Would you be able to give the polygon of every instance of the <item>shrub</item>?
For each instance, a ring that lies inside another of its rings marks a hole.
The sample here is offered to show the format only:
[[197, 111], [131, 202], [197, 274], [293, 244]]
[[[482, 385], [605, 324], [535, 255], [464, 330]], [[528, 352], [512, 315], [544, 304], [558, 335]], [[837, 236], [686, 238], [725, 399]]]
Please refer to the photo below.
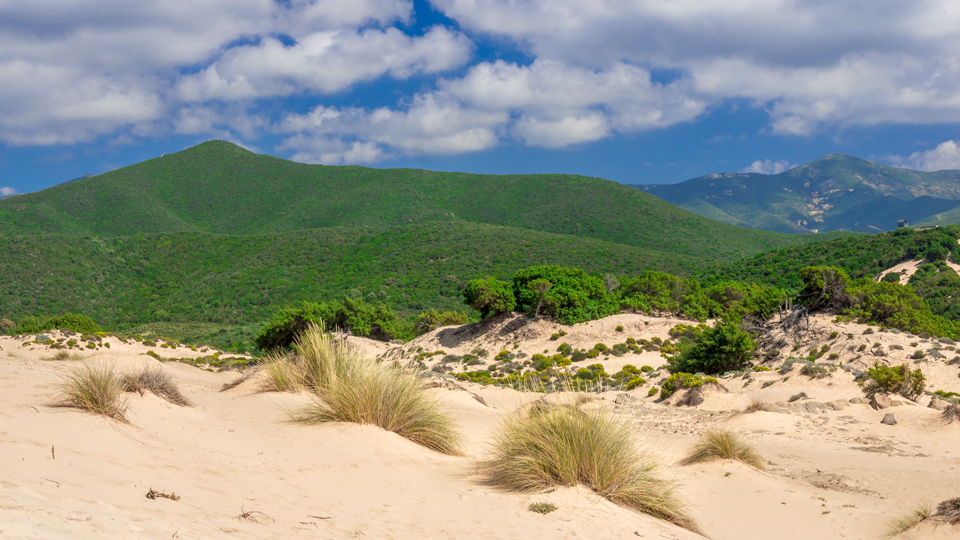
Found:
[[915, 350], [913, 354], [911, 355], [911, 359], [916, 359], [914, 360], [922, 359], [926, 357], [926, 353], [922, 350], [918, 349], [919, 350]]
[[462, 292], [462, 296], [465, 303], [480, 313], [482, 319], [502, 313], [512, 311], [516, 306], [516, 299], [510, 284], [491, 277], [476, 279], [469, 282]]
[[680, 389], [701, 387], [705, 382], [704, 378], [688, 373], [675, 373], [666, 379], [661, 385], [660, 395], [662, 399], [670, 396]]
[[70, 330], [83, 334], [93, 334], [101, 331], [101, 328], [88, 316], [81, 314], [66, 313], [62, 315], [53, 316], [42, 319], [35, 317], [24, 317], [15, 328], [18, 334], [35, 334], [55, 329]]
[[754, 447], [750, 445], [738, 434], [729, 430], [713, 429], [705, 432], [689, 453], [682, 463], [686, 465], [722, 459], [727, 460], [737, 460], [757, 469], [764, 470], [763, 460]]
[[173, 377], [158, 366], [145, 367], [135, 374], [124, 375], [125, 391], [130, 392], [138, 392], [141, 396], [148, 391], [169, 402], [181, 406], [192, 406], [191, 402], [181, 393]]
[[0, 321], [0, 334], [13, 334], [17, 327], [16, 323], [12, 319], [2, 318]]
[[771, 368], [766, 366], [753, 366], [752, 369], [755, 372], [762, 372], [771, 371]]
[[[608, 294], [602, 278], [588, 275], [583, 269], [546, 265], [541, 265], [518, 270], [513, 277], [513, 290], [518, 311], [543, 313], [554, 317], [563, 324], [570, 324], [599, 319], [619, 312], [619, 306], [614, 296]], [[536, 286], [545, 282], [551, 286], [546, 290]]]
[[682, 346], [679, 355], [669, 359], [669, 369], [672, 373], [685, 372], [692, 373], [701, 372], [709, 374], [715, 374], [743, 369], [749, 363], [750, 355], [756, 347], [755, 341], [735, 323], [718, 323], [715, 327], [704, 329], [692, 344]]
[[822, 366], [809, 365], [805, 365], [800, 369], [800, 374], [814, 379], [821, 379], [830, 376], [830, 371], [826, 367]]
[[615, 331], [619, 332], [623, 332], [624, 331], [624, 327], [621, 325], [617, 325], [615, 329]]
[[556, 510], [557, 510], [557, 506], [550, 503], [542, 502], [534, 502], [529, 505], [528, 510], [532, 512], [543, 514], [547, 514]]
[[537, 491], [556, 485], [572, 486], [582, 484], [615, 503], [668, 521], [697, 532], [697, 524], [686, 513], [675, 493], [674, 484], [655, 475], [657, 465], [651, 455], [640, 449], [632, 437], [627, 418], [618, 418], [605, 409], [599, 408], [586, 412], [572, 403], [529, 408], [505, 420], [495, 434], [492, 457], [480, 465], [486, 483], [505, 489], [524, 492]]
[[421, 335], [440, 327], [447, 326], [462, 325], [467, 323], [468, 319], [467, 315], [461, 311], [450, 311], [440, 312], [430, 309], [419, 314], [415, 320], [414, 325], [414, 330], [417, 335]]
[[126, 385], [124, 378], [114, 367], [106, 364], [85, 364], [72, 370], [70, 374], [66, 376], [60, 387], [63, 405], [79, 408], [125, 422], [126, 403], [122, 398]]
[[647, 394], [647, 397], [650, 397], [657, 394], [658, 390], [656, 387], [651, 387]]
[[416, 374], [408, 370], [384, 366], [335, 340], [315, 325], [304, 333], [297, 344], [297, 352], [302, 359], [305, 384], [316, 394], [313, 404], [293, 416], [295, 420], [306, 423], [335, 422], [351, 422], [376, 425], [428, 448], [447, 454], [459, 455], [460, 436], [449, 417], [442, 413], [439, 402], [428, 395], [426, 388]]
[[279, 310], [256, 336], [254, 341], [258, 349], [265, 351], [290, 348], [300, 334], [312, 325], [324, 326], [324, 321], [335, 318], [335, 307], [325, 303], [321, 304], [304, 302], [298, 306], [286, 308]]
[[550, 339], [551, 340], [557, 340], [561, 337], [565, 336], [568, 333], [563, 330], [561, 330], [556, 333], [551, 334]]
[[925, 377], [919, 368], [913, 371], [907, 366], [889, 367], [875, 363], [874, 367], [870, 368], [858, 382], [868, 398], [879, 392], [884, 393], [897, 393], [909, 399], [914, 400], [922, 395], [925, 385]]
[[951, 423], [956, 420], [960, 422], [960, 404], [951, 404], [946, 407], [942, 413], [942, 417], [947, 423]]
[[634, 376], [628, 380], [624, 388], [628, 391], [643, 385], [648, 382], [640, 376]]

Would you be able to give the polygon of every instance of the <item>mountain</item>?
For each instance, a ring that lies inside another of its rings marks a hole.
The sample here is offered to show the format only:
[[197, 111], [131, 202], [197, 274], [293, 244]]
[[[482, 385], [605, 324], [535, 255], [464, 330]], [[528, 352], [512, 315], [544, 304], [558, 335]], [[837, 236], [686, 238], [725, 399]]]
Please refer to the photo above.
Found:
[[224, 141], [211, 141], [186, 150], [92, 177], [0, 202], [0, 234], [34, 234], [39, 232], [85, 236], [122, 236], [146, 233], [183, 232], [240, 235], [253, 235], [335, 227], [389, 227], [438, 221], [482, 223], [588, 238], [664, 252], [711, 259], [731, 259], [773, 248], [818, 240], [730, 226], [691, 213], [648, 194], [608, 180], [572, 175], [483, 175], [407, 169], [376, 169], [368, 167], [307, 165], [253, 153]]
[[488, 275], [507, 280], [520, 268], [543, 264], [581, 267], [592, 273], [621, 276], [656, 270], [687, 276], [773, 248], [808, 244], [842, 235], [788, 235], [730, 225], [699, 216], [639, 190], [607, 180], [571, 175], [486, 175], [346, 166], [305, 165], [254, 153], [223, 141], [214, 141], [107, 173], [0, 201], [0, 274], [5, 278], [0, 300], [0, 316], [15, 319], [71, 312], [85, 313], [112, 330], [153, 333], [244, 350], [259, 327], [279, 306], [348, 296], [385, 303], [407, 318], [427, 309], [464, 309], [459, 293], [469, 280]]
[[841, 154], [832, 154], [776, 175], [749, 173], [713, 174], [670, 185], [637, 185], [633, 186], [700, 215], [731, 224], [781, 232], [802, 233], [842, 230], [865, 232], [880, 232], [896, 228], [899, 220], [906, 220], [912, 224], [926, 223], [941, 224], [960, 222], [960, 171], [923, 172], [897, 168]]

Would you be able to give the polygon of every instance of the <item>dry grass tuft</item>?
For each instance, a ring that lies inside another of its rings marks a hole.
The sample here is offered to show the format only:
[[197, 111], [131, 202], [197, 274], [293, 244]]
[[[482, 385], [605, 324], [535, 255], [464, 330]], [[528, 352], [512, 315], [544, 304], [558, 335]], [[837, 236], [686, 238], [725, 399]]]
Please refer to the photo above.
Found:
[[63, 406], [67, 406], [79, 408], [125, 422], [126, 403], [122, 398], [126, 385], [124, 377], [113, 366], [105, 364], [85, 364], [74, 369], [66, 376], [60, 388]]
[[83, 361], [83, 356], [78, 353], [72, 353], [68, 351], [62, 350], [52, 356], [43, 358], [43, 360], [48, 361], [63, 361], [67, 360], [78, 361]]
[[763, 460], [754, 447], [747, 443], [742, 436], [730, 430], [713, 429], [705, 432], [682, 463], [686, 465], [711, 461], [721, 459], [738, 460], [759, 470], [764, 470]]
[[169, 402], [181, 406], [193, 406], [192, 402], [182, 394], [172, 376], [158, 366], [153, 367], [145, 367], [137, 374], [124, 375], [125, 387], [126, 392], [138, 392], [142, 397], [148, 391]]
[[415, 373], [406, 369], [383, 366], [368, 358], [361, 356], [341, 342], [314, 326], [305, 333], [297, 345], [299, 371], [303, 385], [316, 395], [313, 404], [293, 416], [294, 420], [307, 423], [334, 422], [350, 422], [376, 425], [426, 447], [446, 454], [459, 455], [461, 438], [449, 416], [443, 413], [439, 402], [429, 396], [428, 389]]
[[960, 497], [956, 497], [942, 502], [938, 505], [936, 514], [935, 515], [948, 523], [954, 525], [960, 524]]
[[960, 422], [960, 404], [952, 404], [947, 406], [942, 413], [942, 417], [947, 423], [951, 423], [956, 420]]
[[683, 504], [675, 494], [675, 484], [656, 475], [657, 462], [651, 454], [640, 449], [632, 437], [629, 421], [602, 408], [585, 411], [573, 403], [528, 408], [505, 420], [496, 433], [493, 444], [493, 458], [480, 464], [485, 483], [509, 490], [525, 492], [540, 490], [555, 485], [571, 485], [582, 484], [615, 503], [660, 518], [699, 533], [698, 525], [686, 512]]
[[769, 400], [761, 396], [757, 395], [753, 395], [749, 397], [749, 402], [743, 413], [747, 414], [764, 411], [763, 410], [770, 402]]
[[930, 504], [927, 502], [920, 502], [912, 511], [905, 516], [892, 520], [888, 525], [888, 536], [896, 536], [916, 526], [931, 515], [932, 511]]

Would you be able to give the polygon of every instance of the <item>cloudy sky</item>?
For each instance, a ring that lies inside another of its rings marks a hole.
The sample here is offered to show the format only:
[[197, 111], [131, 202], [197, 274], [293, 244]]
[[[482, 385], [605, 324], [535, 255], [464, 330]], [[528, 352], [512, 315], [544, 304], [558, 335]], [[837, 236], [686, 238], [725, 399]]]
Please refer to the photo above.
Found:
[[85, 174], [96, 174], [216, 138], [233, 141], [252, 150], [305, 162], [488, 172], [573, 172], [629, 183], [669, 183], [719, 171], [778, 172], [835, 151], [923, 171], [960, 167], [960, 3], [955, 0], [457, 0], [34, 0], [0, 0], [0, 196], [33, 191]]

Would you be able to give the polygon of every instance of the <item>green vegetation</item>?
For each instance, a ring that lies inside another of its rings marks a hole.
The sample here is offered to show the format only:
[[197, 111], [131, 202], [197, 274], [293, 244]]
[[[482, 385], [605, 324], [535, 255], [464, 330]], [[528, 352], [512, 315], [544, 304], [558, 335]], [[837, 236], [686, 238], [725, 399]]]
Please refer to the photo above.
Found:
[[755, 341], [738, 324], [731, 322], [718, 322], [715, 326], [697, 331], [693, 340], [682, 344], [678, 353], [668, 359], [670, 372], [677, 374], [684, 372], [695, 373], [718, 374], [745, 368], [750, 360], [750, 356], [756, 347]]
[[912, 371], [905, 365], [890, 367], [876, 363], [858, 381], [866, 396], [871, 398], [877, 393], [896, 393], [915, 401], [922, 394], [925, 387], [925, 377], [919, 368]]
[[529, 511], [542, 514], [547, 514], [557, 510], [557, 506], [551, 503], [541, 502], [534, 502], [529, 505], [528, 508]]
[[56, 329], [67, 329], [84, 334], [94, 334], [102, 331], [100, 327], [89, 317], [83, 314], [68, 313], [61, 315], [57, 315], [43, 318], [39, 318], [31, 316], [23, 317], [15, 327], [16, 332], [20, 334], [37, 334]]
[[954, 171], [922, 172], [892, 167], [840, 154], [832, 154], [776, 175], [738, 174], [711, 175], [676, 184], [638, 187], [663, 199], [705, 216], [732, 224], [785, 232], [803, 232], [840, 230], [870, 232], [893, 229], [901, 218], [913, 223], [938, 224], [960, 222], [957, 209], [960, 197], [957, 181], [960, 176]]
[[696, 388], [702, 387], [705, 384], [719, 384], [718, 379], [711, 377], [702, 377], [688, 373], [677, 372], [668, 377], [661, 385], [660, 394], [660, 399], [665, 399], [681, 389]]
[[505, 489], [525, 492], [541, 490], [556, 485], [572, 486], [582, 484], [615, 503], [668, 521], [694, 531], [699, 529], [674, 493], [674, 484], [655, 475], [657, 466], [652, 455], [640, 449], [633, 439], [625, 418], [620, 418], [601, 408], [585, 411], [573, 403], [530, 407], [504, 421], [496, 433], [492, 458], [482, 464], [481, 471], [489, 484]]
[[741, 435], [729, 430], [721, 429], [712, 429], [705, 432], [683, 461], [686, 465], [717, 460], [737, 460], [757, 469], [764, 470], [763, 460], [754, 447], [748, 444]]
[[73, 369], [65, 378], [60, 388], [61, 396], [63, 405], [82, 409], [121, 421], [126, 422], [125, 415], [127, 404], [122, 398], [127, 385], [125, 378], [114, 366], [103, 363], [99, 364], [86, 363], [81, 366]]

